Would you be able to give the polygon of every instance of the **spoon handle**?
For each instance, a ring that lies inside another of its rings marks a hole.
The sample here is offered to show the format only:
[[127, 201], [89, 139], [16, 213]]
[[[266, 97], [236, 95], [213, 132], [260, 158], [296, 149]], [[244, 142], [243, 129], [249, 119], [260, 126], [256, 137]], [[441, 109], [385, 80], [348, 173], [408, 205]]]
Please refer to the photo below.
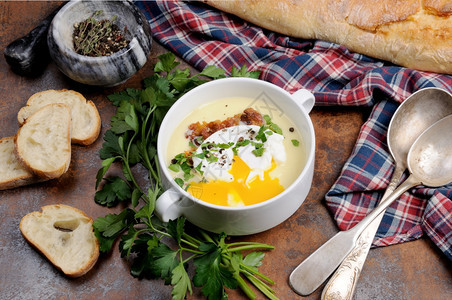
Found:
[[[323, 290], [321, 297], [322, 300], [352, 300], [354, 293], [360, 274], [373, 240], [384, 214], [382, 213], [372, 221], [359, 237], [354, 248], [347, 256], [333, 275]], [[396, 163], [394, 172], [390, 182], [379, 204], [380, 205], [386, 201], [388, 197], [396, 188], [402, 176], [405, 169], [406, 169], [404, 165]]]
[[301, 295], [309, 295], [319, 287], [336, 269], [347, 255], [352, 251], [356, 244], [357, 239], [364, 229], [394, 201], [402, 194], [410, 188], [421, 183], [414, 175], [409, 175], [411, 176], [390, 194], [385, 202], [378, 206], [360, 222], [351, 229], [339, 232], [332, 238], [325, 243], [294, 269], [289, 278], [289, 282], [293, 290]]

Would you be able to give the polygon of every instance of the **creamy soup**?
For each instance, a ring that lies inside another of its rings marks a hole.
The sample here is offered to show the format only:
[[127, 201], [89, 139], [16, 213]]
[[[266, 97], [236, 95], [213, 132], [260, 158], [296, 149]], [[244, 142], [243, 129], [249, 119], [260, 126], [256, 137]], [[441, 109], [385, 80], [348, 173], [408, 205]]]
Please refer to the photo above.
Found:
[[[197, 198], [210, 203], [226, 206], [241, 206], [254, 204], [270, 199], [283, 191], [298, 177], [306, 163], [305, 145], [299, 131], [289, 119], [280, 111], [264, 100], [257, 100], [246, 98], [226, 98], [201, 106], [187, 116], [179, 125], [171, 136], [171, 142], [167, 151], [167, 164], [175, 180], [190, 193]], [[262, 125], [248, 121], [248, 117], [260, 119], [254, 115], [257, 111], [263, 120]], [[220, 130], [214, 131], [216, 126], [202, 126], [212, 121], [223, 124]], [[239, 115], [243, 115], [238, 124], [229, 125], [229, 121]], [[243, 117], [244, 111], [251, 113]], [[208, 131], [205, 137], [201, 135]]]

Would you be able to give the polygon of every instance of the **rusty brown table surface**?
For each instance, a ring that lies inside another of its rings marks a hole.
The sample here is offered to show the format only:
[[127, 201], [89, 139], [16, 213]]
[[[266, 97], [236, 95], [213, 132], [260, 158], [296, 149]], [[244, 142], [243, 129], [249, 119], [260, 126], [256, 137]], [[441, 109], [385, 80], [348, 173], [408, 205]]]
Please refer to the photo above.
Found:
[[[16, 114], [32, 94], [47, 89], [74, 89], [93, 101], [99, 109], [102, 121], [101, 137], [89, 147], [73, 146], [72, 161], [68, 172], [59, 179], [6, 191], [0, 191], [0, 299], [171, 299], [171, 288], [161, 280], [134, 279], [130, 274], [128, 262], [120, 257], [116, 243], [111, 254], [101, 256], [95, 267], [85, 276], [71, 280], [59, 272], [24, 240], [19, 230], [20, 219], [26, 214], [48, 204], [62, 203], [74, 206], [84, 211], [93, 218], [120, 212], [119, 208], [110, 209], [94, 203], [96, 172], [101, 167], [98, 152], [102, 144], [102, 136], [109, 127], [109, 121], [115, 110], [107, 99], [107, 95], [128, 87], [140, 88], [142, 79], [152, 74], [152, 68], [157, 56], [168, 51], [154, 41], [150, 62], [138, 74], [122, 85], [107, 89], [88, 87], [75, 83], [61, 74], [54, 64], [50, 63], [43, 74], [35, 78], [22, 77], [12, 72], [1, 54], [0, 63], [0, 137], [14, 136], [18, 128]], [[301, 298], [290, 289], [288, 282], [289, 273], [305, 258], [336, 233], [338, 229], [324, 204], [324, 196], [338, 176], [353, 147], [361, 126], [369, 114], [367, 110], [352, 108], [329, 108], [315, 107], [311, 113], [316, 135], [316, 160], [312, 188], [304, 204], [284, 223], [266, 232], [246, 237], [246, 240], [274, 244], [275, 249], [267, 253], [260, 270], [276, 281], [274, 288], [279, 299], [296, 299]], [[354, 299], [447, 299], [452, 297], [452, 265], [428, 238], [421, 238], [420, 240], [382, 248], [371, 249], [361, 275]], [[54, 2], [29, 2], [1, 1], [0, 6], [0, 53], [11, 41], [24, 35], [33, 28], [60, 3]], [[229, 299], [245, 299], [241, 291], [229, 291]], [[319, 299], [323, 286], [310, 295], [307, 299]], [[199, 289], [195, 289], [192, 299], [203, 299]]]

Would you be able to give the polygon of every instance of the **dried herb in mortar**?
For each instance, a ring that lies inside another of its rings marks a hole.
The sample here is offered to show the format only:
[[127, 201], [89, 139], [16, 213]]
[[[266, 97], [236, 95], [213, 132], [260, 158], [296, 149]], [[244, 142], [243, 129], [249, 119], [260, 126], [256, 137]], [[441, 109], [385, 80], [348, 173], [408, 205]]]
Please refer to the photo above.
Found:
[[102, 56], [107, 56], [115, 53], [126, 47], [129, 43], [125, 36], [127, 30], [126, 26], [123, 31], [114, 23], [118, 16], [112, 16], [111, 20], [105, 19], [101, 20], [97, 20], [94, 18], [103, 13], [100, 10], [93, 13], [93, 15], [87, 19], [79, 23], [74, 24], [73, 43], [75, 52], [82, 55], [95, 57]]

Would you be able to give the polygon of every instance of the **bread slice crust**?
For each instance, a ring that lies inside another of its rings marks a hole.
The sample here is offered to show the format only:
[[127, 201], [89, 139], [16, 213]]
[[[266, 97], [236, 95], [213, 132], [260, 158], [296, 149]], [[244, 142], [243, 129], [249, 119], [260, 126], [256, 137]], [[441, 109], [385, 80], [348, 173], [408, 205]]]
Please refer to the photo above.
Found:
[[17, 115], [18, 122], [21, 125], [35, 112], [46, 105], [56, 103], [63, 103], [67, 105], [71, 108], [72, 126], [72, 131], [71, 142], [75, 144], [85, 145], [89, 145], [95, 142], [100, 134], [101, 126], [101, 121], [99, 113], [95, 105], [91, 100], [87, 100], [83, 95], [73, 90], [62, 89], [60, 90], [46, 90], [33, 94], [28, 100], [25, 106], [20, 109]]
[[0, 190], [10, 189], [34, 183], [41, 181], [41, 179], [33, 174], [20, 163], [15, 154], [14, 137], [5, 137], [0, 139]]
[[93, 232], [93, 220], [82, 211], [74, 207], [62, 204], [54, 204], [41, 207], [41, 211], [35, 211], [28, 214], [23, 217], [19, 225], [20, 230], [25, 239], [48, 259], [56, 268], [60, 270], [66, 275], [70, 277], [79, 277], [85, 274], [93, 268], [97, 261], [99, 256], [99, 243]]

